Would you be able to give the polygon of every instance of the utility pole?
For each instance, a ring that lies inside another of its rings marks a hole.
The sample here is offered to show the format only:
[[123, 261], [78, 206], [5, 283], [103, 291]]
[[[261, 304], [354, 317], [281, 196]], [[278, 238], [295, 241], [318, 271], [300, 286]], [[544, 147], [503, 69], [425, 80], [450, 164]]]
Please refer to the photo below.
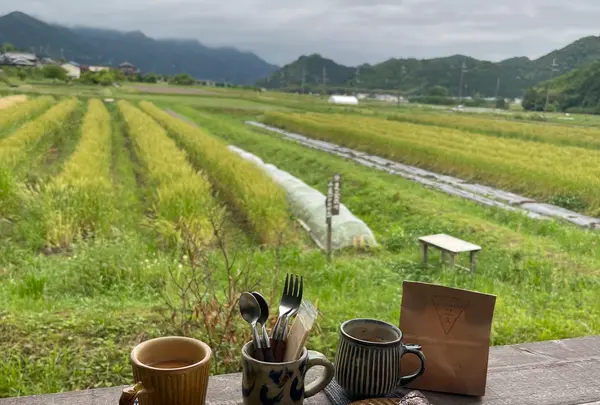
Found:
[[459, 93], [458, 91], [459, 104], [462, 99], [463, 82], [464, 78], [464, 73], [468, 72], [465, 62], [463, 62], [461, 67], [461, 71], [459, 83]]
[[550, 84], [555, 72], [558, 72], [558, 66], [556, 63], [556, 58], [554, 58], [551, 67], [551, 76], [548, 82], [546, 92], [546, 97], [544, 109], [544, 114], [545, 112], [546, 114], [549, 101], [549, 96]]
[[401, 74], [399, 84], [399, 86], [397, 98], [397, 105], [398, 109], [400, 105], [400, 96], [401, 92], [400, 87], [402, 85], [403, 79], [406, 73], [406, 69], [405, 65], [402, 65], [401, 68]]
[[305, 90], [306, 71], [306, 70], [307, 69], [303, 68], [301, 80], [301, 91], [303, 95], [305, 93], [304, 88]]
[[280, 88], [285, 88], [285, 73], [282, 69], [280, 72]]
[[500, 79], [498, 76], [497, 81], [495, 93], [495, 99], [498, 99], [500, 84]]
[[358, 91], [358, 87], [360, 83], [360, 66], [356, 68], [355, 81], [355, 93], [359, 92]]
[[325, 66], [323, 67], [322, 76], [322, 82], [324, 90], [324, 93], [327, 94], [327, 71]]

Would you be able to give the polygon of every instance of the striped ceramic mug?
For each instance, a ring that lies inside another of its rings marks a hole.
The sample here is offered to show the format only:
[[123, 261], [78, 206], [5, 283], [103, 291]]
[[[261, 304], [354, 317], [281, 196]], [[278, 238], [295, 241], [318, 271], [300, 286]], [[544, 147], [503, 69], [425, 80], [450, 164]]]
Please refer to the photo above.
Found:
[[[408, 383], [423, 374], [425, 370], [425, 359], [420, 346], [404, 344], [402, 340], [402, 333], [399, 328], [389, 323], [373, 319], [353, 319], [343, 323], [340, 328], [341, 336], [335, 360], [335, 380], [347, 393], [356, 398], [375, 397], [390, 393], [399, 387]], [[408, 376], [401, 376], [400, 358], [407, 353], [413, 354], [419, 357], [421, 365], [418, 371]]]

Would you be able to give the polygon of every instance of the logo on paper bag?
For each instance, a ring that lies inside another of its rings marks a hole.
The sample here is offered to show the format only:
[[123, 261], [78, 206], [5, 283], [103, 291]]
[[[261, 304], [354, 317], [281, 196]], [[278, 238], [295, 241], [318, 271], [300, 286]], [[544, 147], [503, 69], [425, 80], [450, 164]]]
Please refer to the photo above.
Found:
[[450, 333], [455, 323], [469, 303], [469, 301], [453, 297], [437, 296], [433, 296], [432, 301], [445, 334]]

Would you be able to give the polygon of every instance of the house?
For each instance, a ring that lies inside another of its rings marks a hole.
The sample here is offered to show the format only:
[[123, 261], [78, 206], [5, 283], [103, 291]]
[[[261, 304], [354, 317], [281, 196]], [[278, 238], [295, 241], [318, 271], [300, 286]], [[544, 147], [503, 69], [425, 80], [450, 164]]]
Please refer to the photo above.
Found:
[[119, 70], [125, 74], [126, 76], [130, 76], [135, 75], [140, 73], [140, 70], [134, 65], [128, 62], [124, 62], [119, 65]]
[[79, 79], [81, 75], [81, 69], [79, 65], [71, 62], [60, 65], [62, 68], [67, 71], [67, 77], [71, 78], [72, 79]]
[[347, 105], [357, 105], [359, 104], [359, 100], [354, 96], [337, 95], [333, 95], [328, 99], [328, 103], [332, 104]]
[[42, 65], [60, 65], [60, 63], [48, 57], [46, 57], [42, 59], [41, 62]]
[[27, 67], [31, 67], [39, 65], [39, 60], [37, 56], [32, 53], [16, 52], [6, 52], [0, 56], [0, 65], [22, 66]]

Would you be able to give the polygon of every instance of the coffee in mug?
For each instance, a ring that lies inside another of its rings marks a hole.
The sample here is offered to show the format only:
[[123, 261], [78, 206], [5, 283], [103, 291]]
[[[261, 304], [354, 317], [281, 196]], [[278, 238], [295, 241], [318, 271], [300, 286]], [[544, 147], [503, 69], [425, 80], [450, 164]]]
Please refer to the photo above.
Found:
[[[391, 393], [399, 387], [408, 383], [423, 374], [425, 367], [425, 358], [418, 345], [402, 344], [402, 333], [399, 328], [389, 323], [373, 319], [355, 319], [343, 323], [340, 328], [340, 339], [335, 360], [335, 380], [350, 396], [357, 398], [376, 397]], [[401, 357], [406, 354], [414, 354], [419, 358], [421, 364], [418, 371], [408, 376], [401, 376]]]
[[204, 405], [206, 397], [210, 369], [211, 349], [207, 344], [195, 339], [183, 337], [163, 337], [146, 341], [135, 347], [131, 353], [131, 361], [134, 379], [138, 383], [124, 389], [119, 402], [120, 405], [133, 405], [137, 398], [139, 405], [163, 405], [167, 404], [188, 405]]

